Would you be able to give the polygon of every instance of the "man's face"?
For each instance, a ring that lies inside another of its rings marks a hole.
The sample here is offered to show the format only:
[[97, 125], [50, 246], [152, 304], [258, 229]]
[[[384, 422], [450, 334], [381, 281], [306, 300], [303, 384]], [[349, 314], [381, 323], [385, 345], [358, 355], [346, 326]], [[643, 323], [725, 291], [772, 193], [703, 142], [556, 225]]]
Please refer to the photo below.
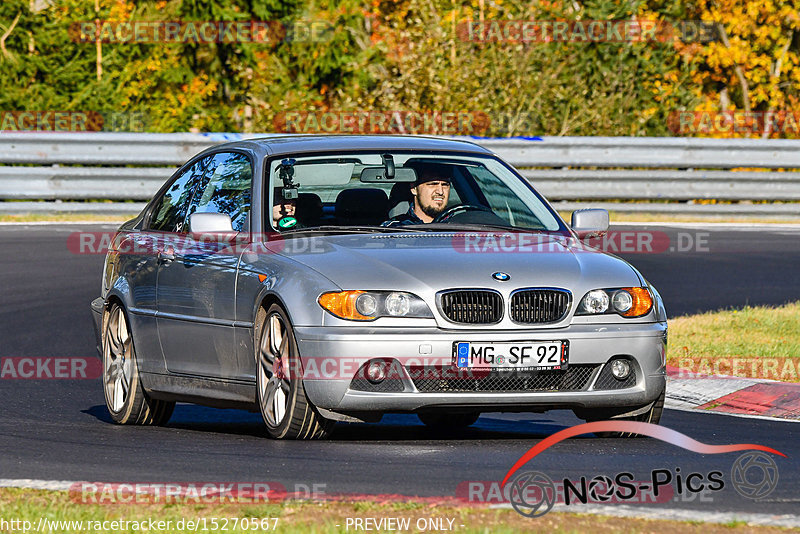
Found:
[[450, 185], [449, 181], [443, 180], [431, 180], [419, 184], [411, 189], [415, 204], [415, 212], [424, 222], [429, 223], [439, 215], [444, 212], [448, 202], [450, 190]]
[[285, 217], [293, 217], [295, 214], [295, 210], [296, 204], [295, 200], [287, 200], [283, 198], [282, 190], [279, 188], [274, 191], [273, 200], [273, 206], [272, 217], [275, 224], [281, 219]]

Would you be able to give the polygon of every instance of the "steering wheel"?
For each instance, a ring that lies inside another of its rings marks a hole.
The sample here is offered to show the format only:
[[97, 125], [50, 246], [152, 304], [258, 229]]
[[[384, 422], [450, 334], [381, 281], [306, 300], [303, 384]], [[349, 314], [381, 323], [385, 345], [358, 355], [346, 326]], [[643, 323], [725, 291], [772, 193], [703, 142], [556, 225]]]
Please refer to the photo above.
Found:
[[494, 213], [491, 209], [485, 206], [470, 204], [459, 204], [448, 209], [436, 217], [431, 223], [439, 223], [444, 222], [456, 215], [472, 211], [480, 211]]

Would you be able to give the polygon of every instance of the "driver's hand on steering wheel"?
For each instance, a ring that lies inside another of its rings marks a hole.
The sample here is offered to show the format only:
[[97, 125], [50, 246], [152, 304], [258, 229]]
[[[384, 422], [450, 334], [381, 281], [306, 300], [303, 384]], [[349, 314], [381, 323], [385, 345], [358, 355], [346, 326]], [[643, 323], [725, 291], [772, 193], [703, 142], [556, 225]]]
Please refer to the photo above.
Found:
[[494, 213], [491, 209], [483, 205], [471, 204], [458, 204], [447, 209], [436, 217], [432, 222], [437, 223], [445, 222], [452, 217], [461, 213], [465, 213], [469, 211], [480, 211]]

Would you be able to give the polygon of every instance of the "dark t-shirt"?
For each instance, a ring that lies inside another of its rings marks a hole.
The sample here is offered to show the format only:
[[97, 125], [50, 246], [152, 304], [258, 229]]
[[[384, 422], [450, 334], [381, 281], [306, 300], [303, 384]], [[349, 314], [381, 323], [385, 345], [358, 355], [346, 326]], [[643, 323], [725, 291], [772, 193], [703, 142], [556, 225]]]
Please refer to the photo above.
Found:
[[393, 217], [389, 220], [381, 224], [381, 226], [386, 227], [410, 224], [425, 224], [416, 214], [414, 210], [414, 203], [412, 201], [407, 212]]

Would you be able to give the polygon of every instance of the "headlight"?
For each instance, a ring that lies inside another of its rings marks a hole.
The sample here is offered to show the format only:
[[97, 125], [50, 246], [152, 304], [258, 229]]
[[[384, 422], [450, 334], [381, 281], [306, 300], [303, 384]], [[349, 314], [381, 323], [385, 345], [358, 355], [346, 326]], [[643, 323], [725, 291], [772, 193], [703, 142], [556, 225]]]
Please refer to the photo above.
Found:
[[350, 290], [352, 291], [330, 292], [320, 295], [318, 301], [321, 307], [335, 316], [343, 319], [363, 321], [370, 321], [382, 317], [433, 318], [433, 316], [429, 308], [422, 299], [410, 293], [402, 292], [376, 291], [366, 291]]
[[613, 308], [618, 312], [622, 313], [626, 312], [630, 310], [633, 304], [633, 298], [631, 294], [626, 290], [622, 289], [615, 292], [612, 301]]
[[356, 299], [356, 309], [361, 315], [370, 317], [375, 316], [378, 305], [377, 299], [371, 294], [366, 293], [364, 294], [360, 294]]
[[597, 314], [606, 312], [608, 310], [609, 302], [608, 294], [602, 290], [589, 291], [582, 301], [582, 308], [588, 313]]
[[640, 317], [647, 314], [652, 309], [653, 299], [647, 287], [626, 287], [613, 289], [601, 289], [589, 291], [580, 302], [576, 315], [589, 315], [609, 313], [616, 313], [625, 317]]
[[406, 316], [410, 310], [411, 300], [409, 295], [405, 293], [393, 292], [387, 296], [384, 302], [386, 310], [390, 316]]

